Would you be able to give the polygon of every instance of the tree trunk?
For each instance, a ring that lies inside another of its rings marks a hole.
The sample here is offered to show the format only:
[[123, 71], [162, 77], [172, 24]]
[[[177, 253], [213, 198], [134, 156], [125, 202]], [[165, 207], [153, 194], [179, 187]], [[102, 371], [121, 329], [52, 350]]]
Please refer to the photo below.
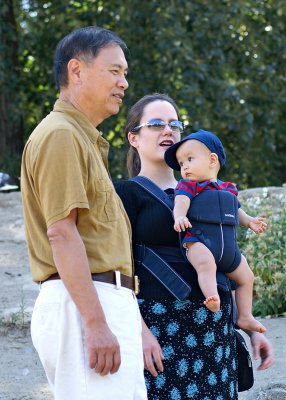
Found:
[[20, 77], [19, 61], [18, 28], [15, 16], [15, 5], [14, 0], [0, 0], [0, 41], [1, 45], [0, 58], [0, 159], [6, 159], [10, 156], [19, 155], [23, 147], [23, 138], [22, 119], [20, 107], [19, 85]]

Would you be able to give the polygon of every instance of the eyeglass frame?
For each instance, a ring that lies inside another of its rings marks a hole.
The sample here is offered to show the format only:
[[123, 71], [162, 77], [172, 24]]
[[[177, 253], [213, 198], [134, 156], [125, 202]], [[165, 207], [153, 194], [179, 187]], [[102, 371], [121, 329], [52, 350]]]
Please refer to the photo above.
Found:
[[[150, 128], [154, 128], [160, 130], [164, 130], [167, 125], [169, 126], [173, 133], [182, 133], [184, 132], [185, 127], [183, 122], [178, 120], [174, 120], [168, 123], [162, 120], [163, 119], [153, 118], [131, 129], [130, 132], [134, 133], [139, 131], [142, 128], [146, 126]], [[180, 123], [174, 126], [174, 124], [173, 126], [174, 128], [178, 128], [178, 130], [177, 132], [171, 128], [173, 123]], [[155, 121], [159, 121], [164, 123], [162, 124], [157, 124], [156, 128], [154, 122]], [[153, 125], [152, 123], [153, 121]]]

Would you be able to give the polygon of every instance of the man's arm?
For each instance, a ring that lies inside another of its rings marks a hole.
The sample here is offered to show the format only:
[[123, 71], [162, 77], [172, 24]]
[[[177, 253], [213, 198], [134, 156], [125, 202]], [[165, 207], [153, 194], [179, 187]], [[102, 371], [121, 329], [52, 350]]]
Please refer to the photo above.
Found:
[[61, 277], [65, 286], [77, 307], [84, 323], [85, 338], [85, 342], [89, 356], [89, 364], [90, 368], [94, 368], [97, 373], [104, 375], [117, 372], [121, 363], [119, 343], [109, 328], [95, 288], [91, 279], [91, 275], [85, 247], [77, 229], [76, 223], [77, 217], [77, 209], [73, 209], [67, 218], [61, 220], [56, 222], [49, 227], [47, 233], [52, 250], [54, 262], [59, 274]]

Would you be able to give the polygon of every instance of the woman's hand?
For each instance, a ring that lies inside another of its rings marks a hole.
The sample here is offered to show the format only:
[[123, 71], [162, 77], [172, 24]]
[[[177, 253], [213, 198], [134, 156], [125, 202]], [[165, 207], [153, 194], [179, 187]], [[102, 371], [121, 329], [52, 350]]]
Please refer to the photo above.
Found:
[[158, 376], [158, 372], [157, 372], [156, 368], [161, 372], [163, 372], [163, 362], [164, 358], [161, 347], [157, 340], [145, 323], [142, 318], [142, 339], [144, 359], [144, 368], [150, 372], [154, 377]]
[[263, 370], [267, 369], [272, 365], [274, 360], [273, 355], [273, 349], [271, 344], [268, 340], [262, 333], [256, 332], [251, 332], [249, 336], [250, 336], [250, 339], [253, 351], [253, 356], [256, 360], [260, 358], [261, 362], [257, 370]]

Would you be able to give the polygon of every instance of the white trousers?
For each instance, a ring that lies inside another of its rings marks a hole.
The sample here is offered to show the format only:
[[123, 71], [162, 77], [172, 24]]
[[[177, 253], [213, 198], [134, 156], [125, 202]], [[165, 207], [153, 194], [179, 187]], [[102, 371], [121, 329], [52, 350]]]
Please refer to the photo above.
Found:
[[94, 283], [110, 329], [116, 336], [120, 344], [121, 364], [118, 373], [101, 376], [88, 366], [88, 359], [83, 337], [83, 329], [80, 314], [61, 280], [54, 280], [43, 283], [33, 311], [31, 326], [32, 341], [38, 353], [54, 395], [54, 400], [146, 400], [147, 396], [143, 371], [143, 358], [141, 328], [141, 319], [136, 299], [132, 291], [125, 288], [116, 289], [114, 285], [98, 282]]

